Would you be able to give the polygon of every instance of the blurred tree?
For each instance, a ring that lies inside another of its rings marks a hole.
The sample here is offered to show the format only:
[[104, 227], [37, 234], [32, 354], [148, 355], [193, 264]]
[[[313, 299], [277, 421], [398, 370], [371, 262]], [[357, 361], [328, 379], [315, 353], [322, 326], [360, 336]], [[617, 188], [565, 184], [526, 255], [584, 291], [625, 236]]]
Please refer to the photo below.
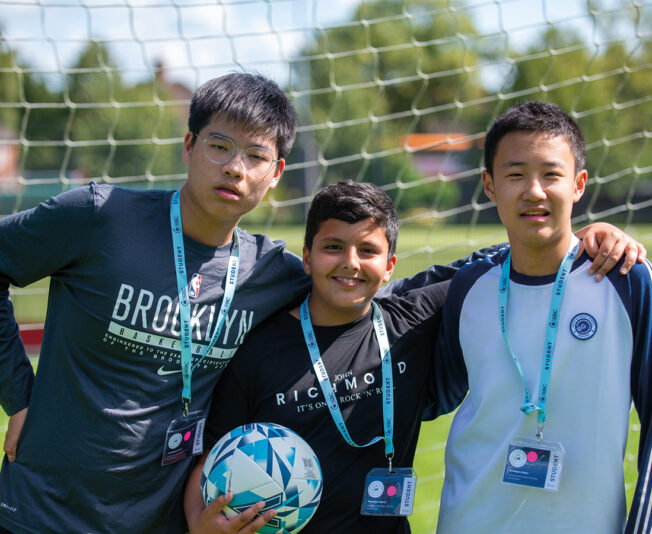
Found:
[[[23, 168], [28, 172], [35, 169], [50, 169], [57, 168], [63, 152], [61, 147], [47, 146], [47, 141], [60, 140], [63, 130], [60, 126], [62, 114], [61, 103], [61, 98], [48, 89], [42, 78], [32, 72], [29, 66], [23, 63], [15, 52], [4, 41], [0, 40], [0, 124], [7, 131], [7, 135], [19, 140], [22, 136], [29, 142], [45, 142], [46, 146], [30, 146], [26, 151], [23, 147]], [[0, 29], [0, 39], [2, 34]]]
[[22, 90], [22, 86], [20, 76], [16, 69], [17, 65], [16, 54], [7, 44], [2, 38], [2, 30], [0, 27], [0, 124], [7, 129], [17, 131], [20, 126], [20, 110], [16, 105], [21, 102]]
[[487, 110], [475, 101], [486, 94], [476, 68], [481, 56], [473, 22], [460, 3], [443, 0], [371, 0], [358, 5], [350, 23], [316, 31], [313, 45], [301, 54], [308, 59], [303, 68], [310, 81], [310, 122], [317, 125], [314, 135], [320, 158], [328, 163], [314, 187], [345, 178], [371, 181], [380, 185], [386, 185], [402, 210], [421, 207], [438, 209], [454, 205], [459, 197], [456, 183], [442, 184], [437, 177], [437, 165], [442, 170], [448, 160], [455, 160], [457, 167], [477, 166], [478, 153], [428, 153], [434, 164], [429, 176], [418, 170], [412, 157], [401, 150], [401, 144], [407, 134], [423, 132], [456, 133], [483, 130]]
[[[651, 179], [650, 173], [638, 174], [635, 169], [652, 165], [649, 142], [643, 134], [652, 127], [652, 101], [650, 97], [652, 54], [652, 42], [643, 40], [638, 47], [617, 39], [605, 39], [602, 45], [588, 45], [577, 34], [550, 28], [535, 45], [516, 61], [516, 70], [511, 90], [521, 95], [518, 99], [539, 99], [556, 103], [574, 115], [584, 134], [587, 145], [587, 166], [590, 178], [598, 177], [597, 183], [588, 189], [594, 211], [606, 209], [607, 205], [622, 204], [632, 195], [639, 178]], [[619, 22], [627, 22], [632, 28], [632, 21], [621, 20], [629, 14], [627, 10], [611, 15], [610, 25], [617, 26]], [[513, 104], [513, 101], [506, 101], [505, 106]]]
[[68, 166], [70, 171], [97, 179], [128, 181], [139, 181], [154, 174], [165, 175], [183, 172], [180, 145], [157, 144], [156, 140], [164, 140], [181, 136], [184, 130], [173, 110], [163, 104], [165, 88], [155, 85], [152, 80], [130, 87], [123, 83], [118, 69], [110, 57], [107, 49], [99, 43], [91, 42], [82, 53], [77, 63], [67, 76], [66, 92], [70, 108], [67, 129], [71, 141], [75, 143], [71, 151]]

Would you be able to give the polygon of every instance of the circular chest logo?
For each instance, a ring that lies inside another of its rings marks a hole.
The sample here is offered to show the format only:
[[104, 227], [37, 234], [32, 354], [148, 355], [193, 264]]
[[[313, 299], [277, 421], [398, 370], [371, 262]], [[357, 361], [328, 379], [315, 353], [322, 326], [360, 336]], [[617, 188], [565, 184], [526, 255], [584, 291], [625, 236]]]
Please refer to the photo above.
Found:
[[596, 319], [588, 313], [581, 313], [574, 316], [570, 323], [570, 329], [573, 336], [580, 340], [587, 340], [594, 336], [598, 327]]

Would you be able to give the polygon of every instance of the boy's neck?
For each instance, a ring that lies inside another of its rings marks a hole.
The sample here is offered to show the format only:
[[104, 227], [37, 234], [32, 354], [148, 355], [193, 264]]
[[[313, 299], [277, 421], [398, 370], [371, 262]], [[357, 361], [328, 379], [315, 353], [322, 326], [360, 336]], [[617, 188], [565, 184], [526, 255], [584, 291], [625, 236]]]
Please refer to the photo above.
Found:
[[[371, 306], [371, 302], [363, 309], [358, 312], [341, 314], [341, 312], [320, 306], [315, 303], [311, 295], [308, 302], [308, 306], [310, 314], [310, 321], [313, 326], [339, 326], [353, 323], [367, 314]], [[290, 310], [290, 314], [297, 319], [301, 319], [300, 310], [300, 306]]]
[[[510, 243], [512, 268], [517, 272], [524, 275], [533, 276], [541, 276], [557, 274], [562, 261], [571, 243], [572, 234], [568, 234], [566, 237], [553, 245], [541, 247], [525, 247]], [[580, 245], [580, 254], [583, 249], [583, 245]]]
[[240, 219], [229, 219], [221, 220], [208, 217], [203, 214], [195, 212], [189, 202], [184, 202], [184, 191], [182, 188], [180, 206], [183, 229], [183, 234], [202, 244], [217, 247], [225, 245], [232, 241], [234, 232]]

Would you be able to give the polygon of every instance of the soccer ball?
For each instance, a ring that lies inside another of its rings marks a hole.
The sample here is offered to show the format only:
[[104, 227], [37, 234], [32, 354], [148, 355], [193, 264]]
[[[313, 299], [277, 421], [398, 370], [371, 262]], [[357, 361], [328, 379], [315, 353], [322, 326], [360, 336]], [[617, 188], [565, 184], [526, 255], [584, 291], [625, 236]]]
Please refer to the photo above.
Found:
[[299, 532], [313, 516], [319, 503], [323, 485], [320, 465], [314, 452], [302, 438], [288, 428], [272, 423], [253, 423], [236, 428], [224, 436], [214, 445], [207, 458], [202, 472], [201, 485], [204, 502], [208, 504], [218, 497], [230, 491], [234, 494], [233, 499], [222, 512], [231, 519], [259, 501], [265, 501], [265, 506], [260, 514], [270, 509], [276, 509], [278, 514], [259, 531], [266, 534]]

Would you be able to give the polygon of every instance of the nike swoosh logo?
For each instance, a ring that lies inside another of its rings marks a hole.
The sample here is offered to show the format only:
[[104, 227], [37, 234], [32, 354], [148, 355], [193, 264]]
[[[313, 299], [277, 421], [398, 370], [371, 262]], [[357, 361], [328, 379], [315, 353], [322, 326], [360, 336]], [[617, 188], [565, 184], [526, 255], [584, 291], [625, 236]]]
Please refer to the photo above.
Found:
[[175, 370], [166, 370], [163, 365], [158, 369], [157, 374], [163, 376], [171, 374], [180, 373], [181, 371], [181, 369]]

